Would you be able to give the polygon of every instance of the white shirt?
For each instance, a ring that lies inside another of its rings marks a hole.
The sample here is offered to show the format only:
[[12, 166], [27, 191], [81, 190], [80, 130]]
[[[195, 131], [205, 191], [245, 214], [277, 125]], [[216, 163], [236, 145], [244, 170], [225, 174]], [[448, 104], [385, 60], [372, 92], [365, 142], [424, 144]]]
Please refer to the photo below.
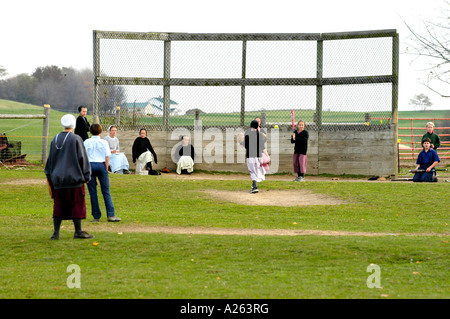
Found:
[[115, 150], [120, 151], [119, 141], [117, 137], [112, 138], [108, 135], [103, 139], [106, 140], [108, 143], [111, 151]]
[[88, 156], [89, 162], [105, 162], [105, 158], [111, 156], [111, 153], [110, 148], [108, 142], [100, 138], [100, 136], [93, 136], [90, 138], [85, 140], [84, 143]]

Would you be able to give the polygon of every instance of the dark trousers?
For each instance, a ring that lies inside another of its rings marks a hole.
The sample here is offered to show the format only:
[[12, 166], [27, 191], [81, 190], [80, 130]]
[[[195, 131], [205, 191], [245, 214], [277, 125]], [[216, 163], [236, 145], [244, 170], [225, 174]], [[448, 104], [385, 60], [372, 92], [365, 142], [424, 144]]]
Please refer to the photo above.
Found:
[[420, 173], [415, 173], [414, 177], [413, 178], [413, 182], [433, 182], [433, 177], [435, 173], [435, 171], [431, 170], [433, 171]]

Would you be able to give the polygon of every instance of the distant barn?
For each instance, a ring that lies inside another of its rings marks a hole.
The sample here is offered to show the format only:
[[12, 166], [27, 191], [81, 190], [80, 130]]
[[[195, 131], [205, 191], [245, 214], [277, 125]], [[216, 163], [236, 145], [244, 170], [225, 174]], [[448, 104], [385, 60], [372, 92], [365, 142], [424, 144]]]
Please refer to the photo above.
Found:
[[[121, 107], [124, 111], [130, 112], [135, 112], [143, 115], [152, 116], [163, 116], [163, 98], [159, 97], [155, 97], [145, 102], [129, 102], [123, 103]], [[180, 111], [178, 107], [170, 107], [170, 114], [171, 116], [175, 115], [179, 115]], [[170, 99], [170, 105], [178, 105], [178, 103]]]

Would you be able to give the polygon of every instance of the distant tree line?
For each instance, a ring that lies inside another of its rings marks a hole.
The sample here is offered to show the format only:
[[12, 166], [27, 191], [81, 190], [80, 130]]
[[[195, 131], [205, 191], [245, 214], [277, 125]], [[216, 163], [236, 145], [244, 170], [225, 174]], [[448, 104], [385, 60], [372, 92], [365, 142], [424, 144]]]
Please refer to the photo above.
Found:
[[[25, 103], [37, 105], [50, 104], [52, 108], [57, 110], [74, 112], [80, 104], [88, 106], [92, 105], [93, 96], [93, 73], [91, 69], [76, 70], [72, 68], [52, 66], [39, 67], [30, 75], [25, 73], [14, 76], [0, 81], [0, 98]], [[5, 68], [2, 72], [6, 73]]]
[[[53, 66], [38, 67], [31, 75], [24, 73], [6, 79], [0, 80], [0, 99], [10, 100], [30, 104], [39, 105], [50, 104], [53, 109], [69, 112], [75, 112], [80, 105], [87, 106], [88, 110], [93, 106], [93, 71], [90, 69], [77, 70], [73, 68]], [[106, 113], [115, 111], [115, 106], [119, 106], [124, 102], [125, 96], [125, 91], [123, 87], [119, 86], [111, 86], [107, 85], [99, 88], [102, 93], [99, 98], [101, 106]], [[0, 66], [0, 77], [5, 77], [7, 74], [5, 67]]]

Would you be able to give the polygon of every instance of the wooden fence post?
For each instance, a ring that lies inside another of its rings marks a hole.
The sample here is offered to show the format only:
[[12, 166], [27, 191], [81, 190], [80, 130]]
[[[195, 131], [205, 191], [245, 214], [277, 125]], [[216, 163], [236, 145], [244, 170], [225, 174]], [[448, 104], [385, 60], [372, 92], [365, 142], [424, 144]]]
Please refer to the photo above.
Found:
[[42, 162], [45, 167], [47, 157], [48, 143], [49, 128], [50, 122], [50, 105], [45, 103], [44, 108], [44, 113], [45, 117], [43, 121], [43, 126], [42, 147]]
[[115, 122], [115, 125], [118, 126], [120, 125], [120, 106], [116, 106]]

